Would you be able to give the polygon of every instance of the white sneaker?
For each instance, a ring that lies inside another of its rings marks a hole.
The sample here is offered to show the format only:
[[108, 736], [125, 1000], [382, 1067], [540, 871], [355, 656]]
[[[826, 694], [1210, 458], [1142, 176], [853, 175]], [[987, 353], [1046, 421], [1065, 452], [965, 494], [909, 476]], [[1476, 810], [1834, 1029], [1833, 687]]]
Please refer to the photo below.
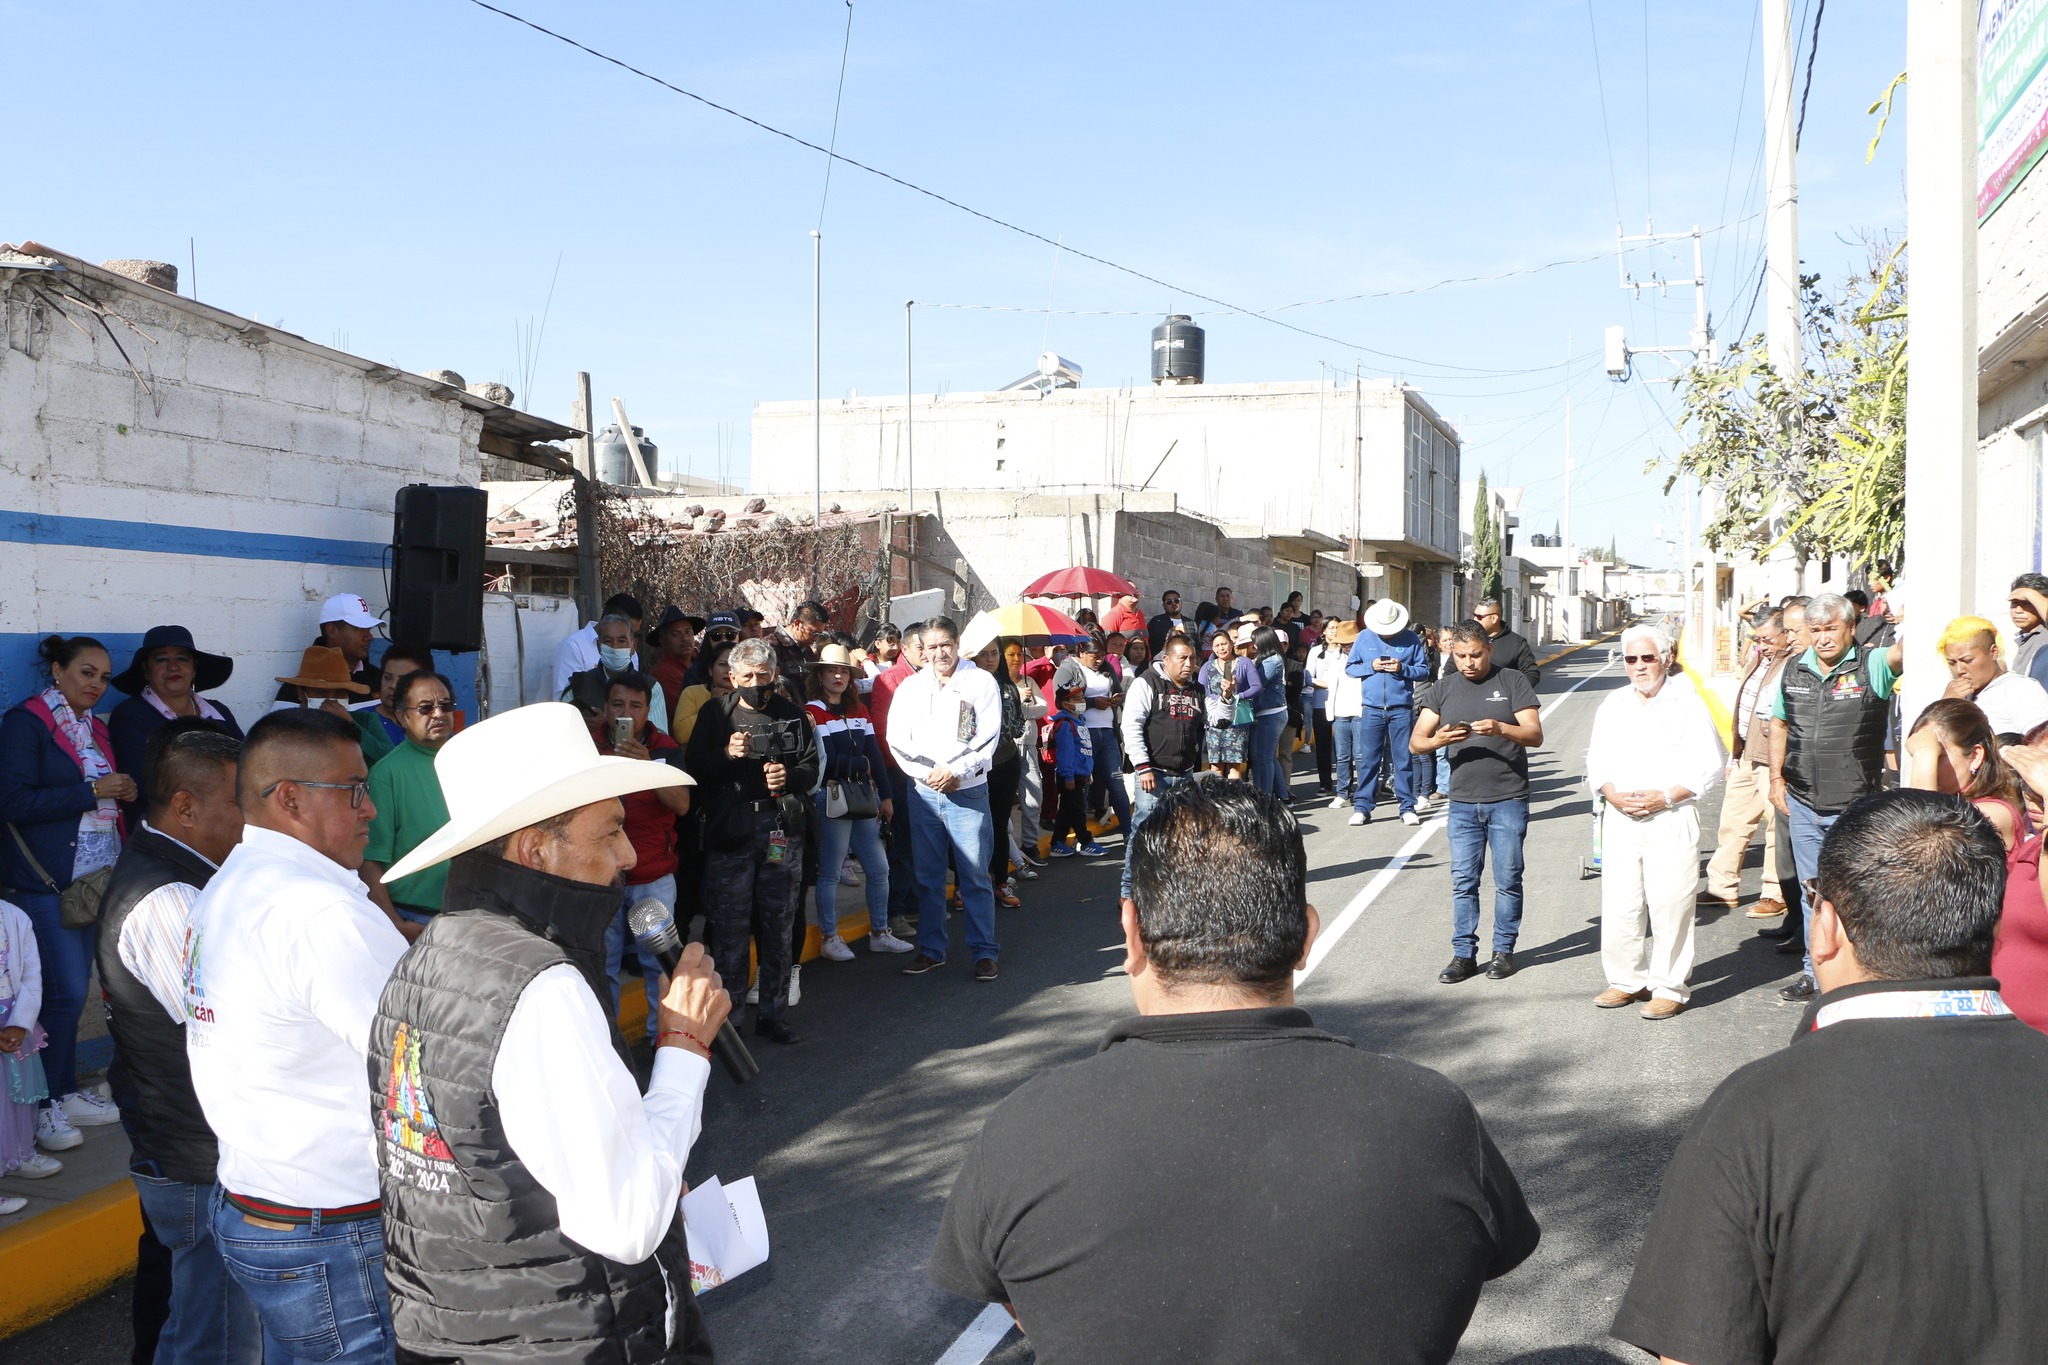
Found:
[[1401, 819], [1405, 826], [1419, 826], [1422, 822], [1420, 815], [1413, 809], [1402, 814]]
[[5, 1216], [20, 1212], [27, 1204], [26, 1199], [21, 1197], [0, 1197], [0, 1216]]
[[77, 1127], [100, 1126], [119, 1123], [120, 1119], [118, 1107], [95, 1091], [76, 1091], [63, 1097], [61, 1104], [64, 1115], [72, 1125]]
[[745, 1003], [751, 1005], [759, 1005], [759, 990], [758, 979], [748, 989], [745, 996]]
[[822, 956], [829, 960], [840, 962], [849, 961], [854, 958], [854, 954], [839, 934], [833, 934], [822, 941], [820, 952]]
[[793, 1007], [800, 1002], [800, 965], [792, 964], [790, 971], [786, 1006]]
[[55, 1158], [35, 1151], [9, 1174], [29, 1179], [41, 1179], [53, 1176], [61, 1172], [64, 1167], [64, 1163]]
[[1351, 826], [1363, 826], [1369, 823], [1368, 816], [1363, 812], [1354, 810], [1347, 823]]
[[849, 860], [843, 864], [839, 879], [839, 885], [851, 887], [862, 885], [862, 880], [861, 870], [853, 860]]
[[1034, 881], [1039, 879], [1039, 873], [1028, 864], [1020, 864], [1015, 877], [1027, 881]]
[[39, 1109], [36, 1130], [36, 1144], [46, 1151], [58, 1151], [72, 1149], [83, 1145], [84, 1137], [66, 1118], [59, 1107], [52, 1106]]
[[1343, 809], [1350, 804], [1346, 797], [1340, 796], [1336, 796], [1331, 799], [1328, 804], [1328, 808], [1334, 810], [1339, 810]]
[[914, 945], [897, 937], [890, 931], [886, 929], [869, 934], [870, 952], [896, 954], [914, 952]]

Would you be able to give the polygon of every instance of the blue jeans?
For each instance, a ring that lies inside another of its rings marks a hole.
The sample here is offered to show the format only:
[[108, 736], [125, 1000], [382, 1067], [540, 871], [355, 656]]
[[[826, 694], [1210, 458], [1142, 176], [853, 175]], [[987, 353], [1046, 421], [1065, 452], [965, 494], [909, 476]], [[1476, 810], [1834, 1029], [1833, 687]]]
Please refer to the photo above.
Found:
[[1358, 722], [1358, 766], [1365, 778], [1353, 792], [1353, 808], [1369, 815], [1375, 807], [1379, 773], [1383, 763], [1391, 763], [1397, 809], [1405, 814], [1415, 808], [1414, 786], [1408, 745], [1413, 726], [1413, 711], [1409, 708], [1383, 708], [1367, 706]]
[[1289, 785], [1287, 773], [1278, 756], [1279, 737], [1286, 724], [1287, 711], [1282, 709], [1256, 713], [1249, 741], [1250, 776], [1254, 787], [1284, 802], [1287, 798]]
[[424, 926], [432, 922], [433, 915], [429, 913], [415, 910], [409, 907], [394, 903], [393, 908], [398, 916], [407, 922]]
[[390, 1365], [396, 1350], [385, 1275], [382, 1224], [378, 1218], [282, 1229], [254, 1226], [216, 1192], [212, 1210], [213, 1233], [226, 1269], [255, 1306], [265, 1338], [265, 1365], [291, 1365], [295, 1362], [324, 1365]]
[[1335, 794], [1348, 804], [1354, 801], [1356, 793], [1366, 784], [1360, 764], [1359, 730], [1361, 717], [1333, 717], [1331, 722], [1333, 734]]
[[882, 845], [879, 816], [859, 820], [828, 818], [825, 813], [825, 797], [822, 791], [814, 798], [817, 810], [818, 852], [817, 921], [821, 938], [830, 938], [838, 932], [837, 903], [842, 865], [850, 846], [862, 869], [871, 934], [887, 930], [891, 887], [888, 860]]
[[995, 908], [988, 870], [994, 834], [986, 784], [945, 793], [936, 792], [920, 781], [909, 784], [918, 907], [917, 949], [927, 957], [943, 962], [949, 947], [945, 885], [950, 853], [964, 910], [967, 942], [973, 960], [996, 959], [1000, 950], [995, 938]]
[[1092, 785], [1105, 790], [1119, 823], [1119, 830], [1127, 842], [1133, 825], [1131, 803], [1122, 776], [1122, 756], [1119, 731], [1113, 726], [1094, 728], [1089, 731], [1093, 752]]
[[1492, 853], [1495, 896], [1493, 945], [1495, 953], [1514, 950], [1523, 908], [1524, 841], [1530, 812], [1527, 797], [1485, 803], [1450, 803], [1448, 833], [1452, 862], [1454, 924], [1453, 945], [1455, 957], [1476, 958], [1480, 915], [1479, 884], [1489, 847]]
[[[616, 1019], [620, 1010], [622, 990], [621, 973], [627, 936], [627, 911], [644, 899], [659, 899], [674, 915], [676, 906], [676, 882], [673, 873], [644, 884], [624, 886], [620, 908], [608, 926], [605, 934], [606, 974], [609, 982], [612, 1017]], [[634, 949], [640, 965], [647, 1001], [646, 1036], [651, 1039], [657, 1033], [660, 966], [659, 961], [635, 942]], [[689, 926], [679, 923], [677, 929], [680, 938]]]
[[1141, 781], [1138, 786], [1129, 833], [1125, 845], [1120, 887], [1120, 897], [1127, 899], [1131, 897], [1131, 842], [1158, 804], [1170, 793], [1194, 780], [1193, 774], [1176, 775], [1154, 770], [1155, 791], [1146, 791]]
[[1449, 800], [1451, 775], [1448, 748], [1438, 750], [1434, 755], [1435, 790], [1445, 801]]
[[30, 918], [41, 963], [44, 995], [40, 1018], [48, 1036], [47, 1046], [41, 1054], [51, 1105], [78, 1089], [76, 1070], [77, 1031], [86, 1003], [88, 983], [94, 966], [98, 928], [97, 923], [76, 929], [62, 927], [58, 894], [16, 892], [12, 899]]
[[[1819, 856], [1826, 833], [1840, 817], [1841, 812], [1817, 812], [1788, 791], [1789, 829], [1797, 880], [1803, 883], [1817, 877]], [[1800, 910], [1804, 942], [1810, 943], [1810, 924], [1814, 899], [1804, 894], [1802, 889]], [[1809, 977], [1814, 973], [1809, 949], [1803, 960], [1803, 971]]]
[[161, 1365], [254, 1365], [262, 1359], [263, 1339], [255, 1309], [242, 1289], [228, 1274], [213, 1235], [212, 1202], [218, 1186], [189, 1184], [131, 1169], [141, 1208], [150, 1230], [171, 1257], [172, 1293], [154, 1358]]

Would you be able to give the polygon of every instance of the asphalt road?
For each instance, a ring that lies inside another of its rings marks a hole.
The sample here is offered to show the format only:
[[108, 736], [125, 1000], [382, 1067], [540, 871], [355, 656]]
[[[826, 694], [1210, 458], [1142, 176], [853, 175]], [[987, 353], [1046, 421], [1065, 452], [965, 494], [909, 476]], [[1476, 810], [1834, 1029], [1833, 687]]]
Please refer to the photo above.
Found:
[[[1647, 1024], [1633, 1010], [1598, 1011], [1598, 883], [1579, 876], [1591, 834], [1582, 760], [1594, 708], [1621, 680], [1602, 646], [1559, 661], [1544, 677], [1547, 745], [1531, 761], [1535, 788], [1517, 976], [1443, 987], [1434, 978], [1450, 955], [1447, 849], [1440, 821], [1413, 831], [1386, 815], [1362, 830], [1345, 826], [1345, 812], [1305, 807], [1313, 898], [1326, 923], [1349, 921], [1303, 985], [1300, 1000], [1324, 1028], [1439, 1069], [1470, 1092], [1544, 1226], [1542, 1245], [1528, 1263], [1486, 1289], [1458, 1359], [1476, 1362], [1626, 1361], [1641, 1355], [1605, 1336], [1668, 1158], [1699, 1102], [1735, 1067], [1785, 1043], [1796, 1020], [1771, 990], [1795, 969], [1739, 913], [1702, 919], [1692, 1008], [1671, 1022]], [[1028, 1362], [1030, 1348], [1014, 1330], [991, 1343], [983, 1308], [935, 1288], [923, 1270], [957, 1163], [990, 1106], [1038, 1070], [1088, 1055], [1105, 1028], [1130, 1009], [1120, 967], [1115, 860], [1058, 862], [1024, 890], [1025, 907], [1001, 914], [1002, 979], [974, 983], [963, 952], [943, 971], [913, 980], [897, 974], [901, 959], [869, 956], [805, 967], [802, 1003], [788, 1016], [804, 1041], [789, 1049], [758, 1045], [763, 1075], [744, 1089], [715, 1076], [689, 1178], [757, 1176], [774, 1245], [770, 1262], [703, 1300], [720, 1361]], [[120, 1286], [49, 1325], [0, 1344], [0, 1365], [126, 1359], [126, 1289]]]

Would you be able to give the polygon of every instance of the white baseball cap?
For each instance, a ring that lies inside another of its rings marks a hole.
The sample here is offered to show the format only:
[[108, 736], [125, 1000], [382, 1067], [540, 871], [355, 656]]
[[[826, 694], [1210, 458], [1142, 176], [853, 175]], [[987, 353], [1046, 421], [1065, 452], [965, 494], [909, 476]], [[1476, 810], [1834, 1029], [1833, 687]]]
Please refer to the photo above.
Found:
[[381, 620], [370, 611], [364, 598], [356, 594], [338, 594], [328, 598], [322, 605], [319, 623], [342, 622], [359, 628], [374, 629], [382, 625]]

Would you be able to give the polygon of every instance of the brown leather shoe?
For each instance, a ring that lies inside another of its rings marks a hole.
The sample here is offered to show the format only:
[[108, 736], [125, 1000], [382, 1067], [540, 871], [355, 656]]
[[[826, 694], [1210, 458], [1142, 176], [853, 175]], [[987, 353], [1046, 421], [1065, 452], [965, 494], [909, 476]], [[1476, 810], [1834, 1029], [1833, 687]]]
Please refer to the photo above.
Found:
[[1785, 914], [1787, 909], [1784, 903], [1776, 899], [1761, 899], [1750, 907], [1745, 913], [1747, 917], [1762, 919], [1776, 918]]
[[1638, 1014], [1645, 1020], [1657, 1021], [1669, 1019], [1681, 1012], [1685, 1007], [1684, 1003], [1666, 998], [1652, 998]]
[[1732, 910], [1737, 907], [1739, 903], [1738, 899], [1724, 897], [1707, 892], [1701, 892], [1696, 898], [1696, 907], [1705, 908], [1719, 907]]
[[1619, 1008], [1631, 1003], [1650, 999], [1650, 992], [1646, 989], [1632, 992], [1623, 990], [1617, 987], [1609, 987], [1594, 998], [1593, 1002], [1596, 1007], [1604, 1009]]

